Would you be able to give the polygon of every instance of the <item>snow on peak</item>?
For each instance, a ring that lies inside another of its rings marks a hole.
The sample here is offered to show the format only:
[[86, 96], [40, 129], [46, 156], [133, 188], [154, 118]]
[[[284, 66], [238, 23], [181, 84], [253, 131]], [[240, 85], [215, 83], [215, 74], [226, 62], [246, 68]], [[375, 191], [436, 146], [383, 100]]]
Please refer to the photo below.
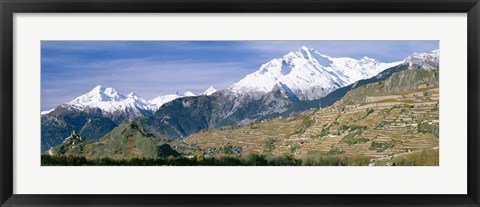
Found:
[[159, 96], [149, 101], [148, 100], [149, 108], [154, 111], [155, 111], [159, 108], [166, 103], [167, 103], [174, 100], [183, 97], [176, 93], [175, 94], [171, 94], [167, 95]]
[[148, 108], [144, 105], [147, 104], [147, 101], [146, 101], [142, 98], [136, 95], [136, 94], [132, 92], [130, 93], [126, 96], [125, 102], [126, 101], [127, 101], [136, 105], [143, 109], [147, 109]]
[[96, 86], [91, 90], [94, 91], [100, 91], [104, 90], [104, 87], [102, 85], [98, 85]]
[[182, 97], [196, 96], [196, 94], [190, 91], [185, 91], [187, 92], [176, 92], [175, 94]]
[[374, 64], [379, 62], [378, 61], [372, 58], [365, 56], [359, 60], [359, 63], [363, 64], [367, 64], [372, 63]]
[[303, 45], [304, 46], [301, 46], [300, 50], [308, 51], [309, 50], [314, 50], [312, 49], [311, 49]]
[[159, 108], [166, 103], [167, 103], [179, 98], [192, 96], [196, 96], [197, 95], [190, 91], [186, 91], [188, 92], [175, 92], [177, 93], [167, 95], [159, 96], [149, 101], [148, 100], [148, 105], [149, 109], [155, 111]]
[[439, 49], [437, 49], [432, 51], [419, 53], [414, 53], [406, 58], [405, 58], [404, 62], [408, 64], [410, 69], [414, 69], [418, 68], [423, 69], [439, 69]]
[[260, 66], [257, 71], [246, 76], [238, 82], [230, 86], [228, 90], [238, 94], [242, 94], [254, 92], [266, 93], [272, 91], [276, 84], [281, 83], [289, 88], [298, 97], [302, 100], [310, 100], [317, 99], [326, 95], [330, 92], [336, 89], [353, 83], [359, 80], [372, 77], [386, 69], [402, 63], [403, 62], [383, 63], [370, 57], [364, 57], [360, 59], [346, 58], [334, 58], [320, 53], [314, 49], [303, 46], [296, 52], [290, 52], [280, 58], [274, 59]]
[[115, 100], [119, 99], [120, 97], [118, 93], [115, 89], [108, 87], [110, 88], [106, 88], [103, 93], [109, 97]]
[[91, 91], [81, 96], [80, 96], [69, 102], [69, 104], [77, 106], [86, 106], [97, 103], [101, 102], [116, 101], [120, 101], [126, 98], [124, 96], [120, 94], [114, 89], [109, 87], [105, 88], [100, 85], [99, 85], [95, 87], [91, 90]]
[[[179, 98], [191, 96], [198, 96], [191, 91], [183, 92], [177, 92], [173, 94], [160, 96], [148, 101], [140, 97], [132, 92], [125, 96], [116, 91], [114, 88], [108, 87], [104, 87], [101, 85], [97, 85], [90, 91], [70, 101], [66, 105], [73, 108], [81, 110], [92, 109], [100, 109], [104, 113], [112, 113], [118, 111], [128, 113], [133, 113], [134, 116], [139, 116], [143, 114], [143, 112], [154, 112], [164, 104]], [[54, 109], [46, 111], [42, 111], [41, 115], [47, 114], [53, 111]], [[212, 87], [206, 91], [211, 92], [216, 89]]]
[[98, 85], [89, 92], [74, 99], [66, 104], [78, 109], [98, 108], [107, 113], [111, 113], [117, 111], [132, 111], [132, 109], [144, 110], [148, 110], [146, 101], [132, 93], [127, 96], [123, 95], [119, 93], [113, 88], [109, 87], [105, 87]]
[[216, 90], [213, 86], [210, 86], [206, 91], [201, 94], [203, 95], [207, 95], [207, 96], [212, 94], [216, 92], [217, 92], [217, 88]]
[[54, 110], [56, 109], [49, 109], [51, 110], [41, 111], [41, 115], [43, 115], [48, 114]]

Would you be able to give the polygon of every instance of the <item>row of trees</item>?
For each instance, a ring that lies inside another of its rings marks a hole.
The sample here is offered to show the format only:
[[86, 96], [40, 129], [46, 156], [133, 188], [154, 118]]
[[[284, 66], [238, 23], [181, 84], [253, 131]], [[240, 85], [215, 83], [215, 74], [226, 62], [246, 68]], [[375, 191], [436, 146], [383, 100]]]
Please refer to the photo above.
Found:
[[297, 159], [289, 155], [273, 156], [269, 156], [261, 154], [250, 154], [242, 157], [232, 156], [224, 156], [204, 158], [194, 158], [176, 157], [170, 156], [166, 158], [149, 159], [145, 158], [135, 158], [128, 160], [117, 160], [108, 158], [86, 159], [85, 157], [69, 156], [56, 156], [42, 155], [41, 162], [43, 166], [335, 166], [368, 165], [368, 158], [363, 156], [344, 157], [334, 156], [311, 156], [304, 159]]

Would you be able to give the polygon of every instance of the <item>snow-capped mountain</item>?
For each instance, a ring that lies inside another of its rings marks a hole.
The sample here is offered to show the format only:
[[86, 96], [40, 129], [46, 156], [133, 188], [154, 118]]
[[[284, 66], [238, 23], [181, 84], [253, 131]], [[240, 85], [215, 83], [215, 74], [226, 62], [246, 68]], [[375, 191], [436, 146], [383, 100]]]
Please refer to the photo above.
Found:
[[149, 106], [145, 100], [137, 96], [133, 93], [131, 93], [126, 96], [118, 93], [115, 89], [109, 87], [105, 88], [99, 84], [89, 92], [74, 99], [66, 104], [67, 105], [76, 109], [81, 109], [96, 108], [100, 109], [105, 113], [111, 113], [119, 111], [124, 112], [133, 110], [136, 115], [141, 115], [142, 110], [149, 110]]
[[353, 83], [359, 80], [372, 77], [386, 69], [403, 63], [403, 61], [388, 63], [384, 63], [368, 57], [364, 57], [360, 59], [346, 58], [335, 58], [322, 54], [315, 50], [303, 46], [296, 52], [291, 52], [280, 58], [272, 60], [264, 64], [255, 72], [248, 75], [236, 83], [229, 87], [229, 90], [237, 94], [256, 93], [264, 94], [272, 91], [276, 84], [281, 84], [286, 90], [290, 90], [301, 100], [310, 100], [317, 99], [326, 95], [336, 89]]
[[44, 115], [49, 113], [53, 111], [54, 110], [55, 110], [55, 108], [53, 109], [48, 110], [44, 111], [41, 111], [41, 115]]
[[211, 87], [209, 87], [206, 91], [201, 94], [202, 95], [207, 95], [207, 96], [212, 94], [216, 92], [217, 92], [217, 88], [216, 90], [212, 85]]
[[155, 111], [156, 110], [166, 103], [167, 103], [174, 100], [179, 98], [192, 96], [196, 96], [197, 95], [190, 91], [189, 91], [181, 93], [177, 92], [175, 94], [171, 94], [167, 95], [159, 96], [149, 101], [148, 102], [149, 110]]
[[[302, 100], [314, 100], [325, 96], [336, 89], [349, 85], [357, 81], [370, 78], [389, 68], [405, 63], [412, 69], [416, 68], [429, 69], [438, 68], [439, 58], [439, 50], [423, 53], [415, 53], [401, 61], [388, 63], [384, 63], [369, 57], [364, 57], [360, 59], [355, 59], [346, 57], [338, 58], [327, 56], [313, 49], [303, 46], [298, 51], [289, 53], [280, 58], [274, 59], [262, 65], [257, 71], [247, 75], [242, 79], [228, 88], [226, 92], [236, 95], [248, 95], [257, 99], [270, 92], [279, 85], [293, 97]], [[141, 98], [132, 93], [126, 96], [118, 93], [114, 88], [105, 88], [99, 85], [94, 88], [89, 92], [65, 104], [76, 109], [99, 109], [105, 113], [124, 112], [133, 113], [133, 117], [140, 116], [145, 112], [152, 113], [165, 104], [179, 98], [197, 95], [190, 91], [160, 96], [148, 101]], [[210, 87], [204, 92], [198, 95], [211, 95], [217, 91], [214, 87]], [[44, 115], [50, 113], [54, 109], [40, 112]]]
[[404, 62], [408, 64], [410, 69], [439, 69], [439, 49], [428, 52], [420, 53], [414, 53], [406, 58], [405, 58]]
[[[144, 115], [147, 113], [153, 113], [164, 104], [179, 98], [192, 96], [196, 96], [198, 95], [190, 91], [184, 92], [178, 92], [171, 94], [160, 96], [148, 101], [140, 97], [133, 93], [131, 93], [125, 96], [119, 93], [114, 89], [110, 87], [105, 87], [98, 85], [87, 93], [76, 98], [69, 102], [62, 105], [63, 107], [67, 107], [79, 110], [99, 109], [104, 113], [127, 113], [132, 118]], [[200, 95], [209, 95], [217, 91], [215, 88], [211, 87]], [[53, 111], [54, 109], [40, 112], [43, 115], [47, 114]]]

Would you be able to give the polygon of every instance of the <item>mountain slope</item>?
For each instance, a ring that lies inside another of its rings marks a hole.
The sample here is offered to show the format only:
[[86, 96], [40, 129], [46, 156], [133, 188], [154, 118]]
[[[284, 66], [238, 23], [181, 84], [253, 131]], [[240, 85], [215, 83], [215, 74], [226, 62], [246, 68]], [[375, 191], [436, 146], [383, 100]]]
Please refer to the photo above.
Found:
[[[317, 100], [304, 101], [298, 102], [289, 109], [288, 113], [297, 112], [301, 112], [313, 108], [322, 108], [330, 106], [336, 102], [341, 99], [350, 91], [357, 88], [368, 84], [377, 82], [382, 81], [390, 77], [395, 73], [406, 70], [409, 68], [407, 64], [401, 64], [394, 67], [385, 70], [375, 76], [368, 79], [360, 80], [354, 83], [344, 87], [338, 89], [328, 94], [328, 95]], [[289, 114], [283, 114], [283, 116], [287, 116]]]
[[[100, 158], [122, 159], [141, 158], [156, 158], [163, 155], [159, 144], [161, 140], [154, 138], [149, 134], [140, 126], [133, 122], [125, 122], [114, 129], [99, 140], [95, 141], [86, 141], [80, 136], [74, 133], [64, 140], [62, 144], [53, 147], [46, 152], [50, 155], [67, 155], [81, 156], [87, 158], [91, 158], [95, 159]], [[170, 150], [170, 153], [175, 152], [174, 150]]]
[[218, 91], [217, 90], [217, 89], [212, 86], [210, 87], [201, 94], [202, 95], [207, 95], [207, 96], [212, 94]]
[[385, 80], [364, 85], [350, 91], [340, 100], [331, 106], [325, 108], [308, 110], [296, 116], [283, 118], [276, 118], [259, 122], [255, 122], [243, 127], [203, 130], [184, 139], [184, 143], [191, 145], [201, 153], [209, 156], [222, 155], [224, 147], [240, 148], [241, 155], [252, 153], [260, 153], [278, 155], [291, 155], [298, 158], [308, 159], [313, 156], [323, 155], [340, 156], [366, 156], [373, 159], [372, 163], [391, 161], [395, 158], [426, 149], [437, 149], [439, 145], [438, 133], [439, 115], [439, 70], [403, 70], [395, 73]]
[[100, 109], [90, 109], [83, 111], [73, 109], [67, 105], [61, 105], [48, 114], [41, 116], [41, 151], [43, 152], [51, 147], [62, 143], [66, 137], [70, 135], [72, 131], [76, 131], [87, 140], [94, 140], [100, 138], [118, 125], [112, 119], [104, 117]]
[[258, 98], [254, 98], [250, 95], [238, 96], [225, 91], [220, 91], [208, 96], [186, 97], [177, 99], [166, 104], [156, 111], [154, 116], [148, 117], [141, 117], [138, 119], [147, 130], [159, 136], [173, 138], [181, 138], [206, 128], [212, 128], [224, 126], [231, 126], [247, 124], [259, 118], [269, 114], [280, 113], [288, 109], [287, 106], [297, 99], [291, 96], [279, 83], [272, 91]]

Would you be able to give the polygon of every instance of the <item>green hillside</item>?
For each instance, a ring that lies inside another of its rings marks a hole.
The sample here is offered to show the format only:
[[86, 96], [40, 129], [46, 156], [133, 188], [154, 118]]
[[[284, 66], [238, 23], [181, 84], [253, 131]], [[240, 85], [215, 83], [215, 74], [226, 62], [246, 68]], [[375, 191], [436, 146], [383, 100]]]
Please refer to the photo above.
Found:
[[169, 145], [162, 145], [164, 141], [153, 137], [140, 126], [133, 122], [125, 122], [106, 134], [104, 137], [97, 141], [84, 141], [82, 137], [74, 133], [61, 144], [52, 148], [52, 149], [47, 152], [51, 155], [81, 156], [91, 159], [103, 158], [120, 159], [143, 158], [148, 158], [167, 157], [170, 155], [179, 155], [175, 150], [171, 149]]

